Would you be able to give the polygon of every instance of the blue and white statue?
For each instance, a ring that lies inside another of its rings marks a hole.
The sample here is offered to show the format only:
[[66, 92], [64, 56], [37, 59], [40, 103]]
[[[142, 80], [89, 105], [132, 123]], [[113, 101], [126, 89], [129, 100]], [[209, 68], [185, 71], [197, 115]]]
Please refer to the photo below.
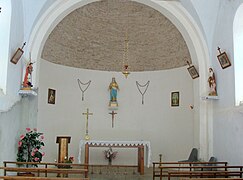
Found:
[[119, 87], [114, 77], [113, 76], [112, 81], [109, 86], [110, 94], [110, 101], [109, 106], [112, 107], [117, 107], [118, 105], [117, 100], [117, 96], [119, 88]]

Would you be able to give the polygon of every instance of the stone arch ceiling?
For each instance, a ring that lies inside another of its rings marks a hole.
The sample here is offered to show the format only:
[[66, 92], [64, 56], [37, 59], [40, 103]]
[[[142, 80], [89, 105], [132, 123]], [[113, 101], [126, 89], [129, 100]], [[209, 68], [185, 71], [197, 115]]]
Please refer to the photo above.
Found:
[[[191, 62], [189, 51], [185, 42], [181, 34], [178, 30], [164, 15], [148, 6], [139, 3], [126, 0], [102, 0], [104, 1], [93, 2], [75, 10], [65, 17], [53, 30], [45, 43], [42, 53], [42, 58], [53, 63], [74, 67], [86, 69], [109, 71], [121, 71], [124, 63], [128, 63], [131, 71], [151, 71], [169, 69], [180, 67], [187, 65], [186, 61]], [[128, 47], [126, 52], [125, 48], [125, 40], [127, 36], [128, 42]]]

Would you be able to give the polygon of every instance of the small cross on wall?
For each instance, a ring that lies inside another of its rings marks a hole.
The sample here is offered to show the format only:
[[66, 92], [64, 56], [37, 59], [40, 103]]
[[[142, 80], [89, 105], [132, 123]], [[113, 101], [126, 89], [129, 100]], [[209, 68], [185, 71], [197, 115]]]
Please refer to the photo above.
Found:
[[113, 112], [108, 113], [112, 115], [112, 129], [114, 126], [114, 120], [115, 114], [118, 114], [114, 111], [111, 111]]

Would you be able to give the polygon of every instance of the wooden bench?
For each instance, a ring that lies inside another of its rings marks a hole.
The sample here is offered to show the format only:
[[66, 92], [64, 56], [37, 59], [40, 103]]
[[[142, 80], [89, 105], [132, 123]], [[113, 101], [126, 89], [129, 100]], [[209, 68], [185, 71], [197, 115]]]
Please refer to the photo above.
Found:
[[[220, 178], [224, 177], [226, 178], [235, 177], [242, 178], [243, 172], [243, 166], [194, 166], [186, 169], [186, 167], [181, 167], [180, 169], [174, 170], [170, 169], [167, 171], [168, 175], [168, 180], [170, 180], [171, 177], [196, 177], [201, 178], [205, 177], [210, 178]], [[161, 169], [163, 168], [165, 167], [161, 167]]]
[[201, 178], [205, 177], [209, 178], [213, 178], [226, 177], [224, 178], [237, 177], [242, 178], [243, 171], [235, 171], [231, 170], [233, 171], [169, 171], [168, 174], [168, 180], [170, 180], [171, 177], [190, 177], [188, 178], [196, 177]]
[[[229, 178], [231, 179], [227, 178], [213, 178], [213, 180], [243, 180], [243, 178]], [[180, 180], [198, 180], [198, 178], [180, 178]], [[212, 180], [212, 178], [200, 178], [200, 180]]]
[[214, 168], [218, 166], [218, 165], [222, 165], [227, 166], [227, 162], [153, 162], [153, 180], [155, 180], [156, 177], [158, 177], [162, 180], [162, 177], [168, 177], [168, 171], [173, 170], [186, 170], [190, 171], [200, 167], [205, 169], [206, 171], [206, 168], [210, 169], [209, 165], [214, 167], [210, 167], [213, 168]]
[[0, 179], [7, 180], [59, 180], [57, 179], [66, 180], [91, 180], [88, 178], [68, 178], [52, 177], [31, 177], [15, 176], [0, 176]]
[[[26, 173], [33, 173], [36, 175], [34, 176], [40, 177], [42, 172], [43, 174], [44, 172], [44, 176], [47, 177], [48, 173], [57, 173], [57, 176], [63, 175], [67, 176], [69, 174], [78, 174], [82, 175], [83, 173], [84, 177], [88, 171], [85, 164], [81, 164], [63, 163], [46, 163], [22, 162], [4, 161], [4, 167], [0, 167], [0, 169], [3, 169], [4, 171], [4, 176], [8, 177], [7, 176], [7, 172]], [[21, 165], [35, 166], [37, 167], [21, 167]]]

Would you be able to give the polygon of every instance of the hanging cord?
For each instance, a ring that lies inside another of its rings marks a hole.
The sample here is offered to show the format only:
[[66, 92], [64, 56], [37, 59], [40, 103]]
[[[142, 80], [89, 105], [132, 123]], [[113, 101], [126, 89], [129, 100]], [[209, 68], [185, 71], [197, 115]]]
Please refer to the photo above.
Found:
[[[84, 92], [87, 90], [91, 83], [91, 81], [90, 79], [87, 83], [83, 83], [78, 79], [77, 79], [79, 87], [82, 92], [82, 101], [84, 101]], [[82, 84], [83, 86], [87, 85], [85, 89], [83, 90], [81, 86]]]
[[[149, 80], [146, 84], [142, 85], [137, 82], [139, 81], [136, 81], [136, 84], [138, 89], [142, 96], [142, 104], [144, 104], [144, 95], [146, 92], [148, 88], [150, 82]], [[141, 86], [142, 88], [145, 87], [146, 85], [146, 87], [143, 93], [142, 92], [140, 88]]]

